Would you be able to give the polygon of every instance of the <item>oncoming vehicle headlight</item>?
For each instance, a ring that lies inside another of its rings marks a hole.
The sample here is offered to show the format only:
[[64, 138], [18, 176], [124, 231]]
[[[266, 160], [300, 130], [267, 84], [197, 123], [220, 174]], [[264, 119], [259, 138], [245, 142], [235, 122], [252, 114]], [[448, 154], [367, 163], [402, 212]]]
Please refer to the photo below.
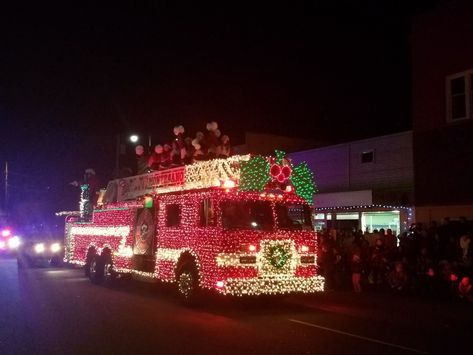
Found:
[[50, 249], [52, 253], [56, 253], [60, 251], [61, 249], [61, 245], [58, 243], [53, 243], [52, 245], [51, 243]]
[[35, 244], [34, 249], [36, 253], [43, 253], [45, 251], [45, 247], [44, 243], [37, 243], [39, 244]]
[[7, 237], [11, 236], [11, 230], [9, 229], [5, 229], [1, 231], [1, 233], [2, 237]]
[[20, 246], [21, 242], [19, 237], [17, 236], [13, 236], [15, 237], [10, 238], [8, 242], [8, 245], [10, 249], [16, 249]]

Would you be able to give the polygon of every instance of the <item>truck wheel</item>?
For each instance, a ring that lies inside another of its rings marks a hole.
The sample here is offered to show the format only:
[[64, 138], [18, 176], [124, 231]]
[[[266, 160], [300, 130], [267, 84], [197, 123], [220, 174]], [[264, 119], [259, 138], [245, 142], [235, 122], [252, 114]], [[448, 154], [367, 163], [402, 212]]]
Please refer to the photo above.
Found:
[[183, 303], [188, 304], [193, 304], [196, 302], [199, 291], [199, 284], [198, 273], [197, 268], [194, 263], [188, 262], [184, 262], [178, 269], [176, 274], [177, 288], [178, 293], [179, 297]]
[[89, 247], [87, 251], [84, 268], [84, 273], [85, 277], [90, 277], [90, 271], [91, 263], [93, 259], [96, 255], [96, 251], [94, 247]]
[[116, 282], [118, 275], [116, 271], [114, 270], [113, 266], [113, 262], [111, 257], [110, 252], [107, 252], [101, 256], [103, 264], [103, 281], [108, 285], [112, 285]]
[[105, 265], [101, 256], [97, 255], [95, 255], [91, 261], [90, 263], [89, 270], [89, 277], [92, 282], [92, 283], [97, 284], [101, 283], [103, 281]]
[[107, 262], [104, 266], [104, 275], [103, 279], [106, 284], [112, 286], [115, 284], [118, 277], [118, 275], [113, 269], [113, 265], [111, 264], [107, 264]]

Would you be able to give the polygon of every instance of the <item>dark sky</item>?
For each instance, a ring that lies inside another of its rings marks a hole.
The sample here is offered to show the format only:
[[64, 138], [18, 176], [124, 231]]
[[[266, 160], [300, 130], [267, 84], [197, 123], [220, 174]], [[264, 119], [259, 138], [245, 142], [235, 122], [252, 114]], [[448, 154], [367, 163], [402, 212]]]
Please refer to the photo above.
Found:
[[42, 3], [37, 8], [1, 9], [0, 103], [1, 137], [0, 160], [10, 162], [10, 204], [37, 199], [51, 199], [50, 209], [76, 209], [70, 202], [70, 196], [76, 194], [66, 183], [80, 177], [85, 168], [94, 167], [105, 181], [110, 177], [114, 159], [114, 135], [134, 131], [152, 135], [154, 144], [172, 138], [172, 127], [182, 123], [191, 137], [209, 121], [217, 120], [223, 133], [229, 134], [234, 143], [241, 143], [245, 130], [309, 138], [321, 142], [335, 142], [406, 130], [410, 128], [409, 20], [412, 15], [428, 9], [433, 1], [408, 2], [400, 6], [398, 1], [331, 2], [313, 1], [298, 4], [245, 6], [236, 2], [223, 2], [218, 6], [153, 5], [148, 7], [87, 6], [46, 9]]

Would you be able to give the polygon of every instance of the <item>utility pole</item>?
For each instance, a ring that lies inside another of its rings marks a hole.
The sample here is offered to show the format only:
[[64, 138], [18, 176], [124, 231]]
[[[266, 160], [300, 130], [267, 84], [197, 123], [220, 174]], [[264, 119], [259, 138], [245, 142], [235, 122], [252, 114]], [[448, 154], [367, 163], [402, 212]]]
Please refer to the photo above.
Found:
[[5, 212], [8, 216], [8, 197], [9, 199], [8, 192], [8, 162], [5, 162], [5, 175], [4, 182], [5, 180], [4, 191], [4, 206]]
[[116, 145], [115, 164], [115, 174], [114, 178], [118, 178], [120, 174], [120, 169], [119, 165], [120, 159], [120, 134], [116, 134]]

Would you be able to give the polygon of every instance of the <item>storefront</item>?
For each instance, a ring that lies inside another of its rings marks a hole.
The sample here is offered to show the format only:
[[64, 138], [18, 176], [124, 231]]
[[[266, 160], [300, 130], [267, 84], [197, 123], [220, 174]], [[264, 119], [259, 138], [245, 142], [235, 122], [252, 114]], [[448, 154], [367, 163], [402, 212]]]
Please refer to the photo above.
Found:
[[349, 232], [355, 230], [359, 230], [371, 232], [382, 228], [386, 230], [390, 229], [397, 235], [407, 230], [414, 219], [413, 215], [412, 208], [403, 206], [370, 205], [364, 206], [334, 207], [315, 208], [313, 213], [315, 226], [318, 231], [325, 229], [336, 229], [342, 231]]

